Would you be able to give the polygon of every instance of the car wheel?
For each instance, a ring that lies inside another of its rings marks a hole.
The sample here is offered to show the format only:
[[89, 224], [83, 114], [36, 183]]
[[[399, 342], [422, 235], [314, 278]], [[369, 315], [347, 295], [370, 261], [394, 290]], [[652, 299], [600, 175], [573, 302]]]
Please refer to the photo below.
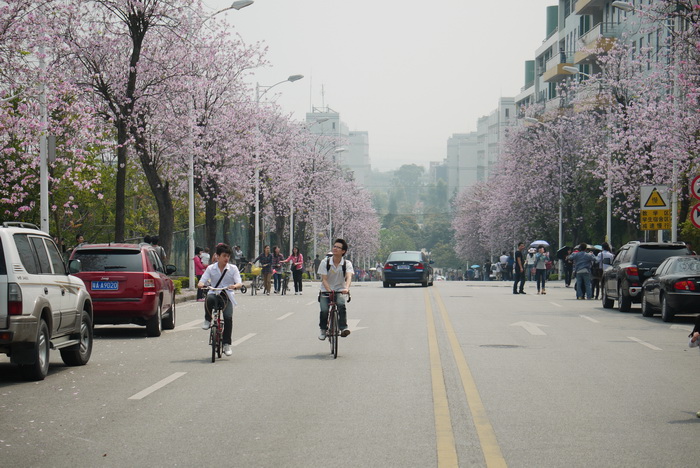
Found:
[[170, 308], [169, 312], [166, 317], [162, 321], [162, 328], [165, 330], [171, 330], [175, 328], [176, 324], [176, 305], [173, 297], [173, 301]]
[[646, 294], [643, 294], [642, 299], [641, 306], [642, 312], [642, 316], [647, 317], [652, 317], [654, 314], [652, 309], [647, 300]]
[[383, 281], [383, 286], [384, 288], [388, 288], [389, 287], [389, 283], [387, 281]]
[[396, 287], [396, 283], [390, 283], [390, 287]]
[[618, 307], [619, 311], [623, 312], [627, 312], [631, 310], [632, 299], [629, 297], [624, 296], [624, 295], [621, 290], [618, 289]]
[[34, 364], [29, 364], [21, 365], [21, 372], [25, 379], [36, 381], [43, 380], [48, 375], [50, 343], [50, 338], [49, 329], [45, 321], [42, 318], [39, 323], [36, 341], [33, 344], [32, 352], [34, 360]]
[[162, 330], [162, 307], [160, 303], [158, 303], [156, 314], [148, 320], [146, 327], [147, 337], [160, 337]]
[[665, 296], [661, 296], [661, 317], [664, 322], [671, 322], [675, 316], [675, 312], [672, 307], [670, 307], [667, 301]]
[[428, 281], [423, 281], [421, 284], [422, 287], [427, 287], [428, 285]]
[[608, 298], [606, 290], [604, 286], [603, 285], [602, 292], [602, 303], [603, 307], [609, 309], [613, 308], [614, 304], [614, 300]]
[[73, 366], [79, 366], [87, 364], [90, 358], [93, 344], [93, 329], [92, 322], [87, 312], [83, 311], [81, 317], [79, 343], [60, 350], [62, 360], [66, 365]]

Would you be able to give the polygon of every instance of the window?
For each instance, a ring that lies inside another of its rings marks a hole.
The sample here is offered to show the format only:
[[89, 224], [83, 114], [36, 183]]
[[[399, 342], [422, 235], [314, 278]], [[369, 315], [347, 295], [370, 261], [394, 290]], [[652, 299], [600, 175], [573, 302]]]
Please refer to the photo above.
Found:
[[622, 249], [617, 255], [614, 259], [614, 264], [616, 265], [625, 261], [626, 256], [627, 258], [628, 249]]
[[67, 274], [64, 263], [60, 254], [55, 244], [50, 240], [45, 238], [44, 240], [48, 251], [52, 266], [54, 274], [61, 275]]
[[17, 249], [23, 265], [26, 271], [31, 274], [39, 274], [40, 271], [37, 259], [29, 243], [28, 237], [24, 234], [16, 234], [14, 238]]
[[30, 241], [36, 252], [37, 256], [39, 260], [39, 268], [41, 273], [46, 274], [52, 274], [51, 265], [47, 252], [42, 238], [33, 236], [29, 237]]
[[153, 270], [160, 272], [165, 272], [160, 258], [159, 257], [155, 252], [156, 251], [150, 251], [150, 249], [147, 253], [148, 257], [148, 260], [150, 264], [153, 268]]
[[77, 251], [73, 258], [81, 261], [82, 267], [82, 271], [95, 271], [138, 272], [143, 271], [141, 252], [137, 250], [119, 250], [115, 249], [111, 250], [105, 249], [89, 249]]
[[0, 239], [0, 259], [2, 259], [2, 261], [0, 261], [0, 275], [6, 275], [7, 273], [5, 258], [4, 252], [2, 244], [2, 242]]

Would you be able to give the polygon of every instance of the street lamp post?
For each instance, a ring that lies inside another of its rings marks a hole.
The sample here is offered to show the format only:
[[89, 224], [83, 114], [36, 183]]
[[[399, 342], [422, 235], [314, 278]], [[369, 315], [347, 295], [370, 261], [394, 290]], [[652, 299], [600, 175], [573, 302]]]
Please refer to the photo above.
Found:
[[[258, 157], [256, 153], [255, 176], [255, 220], [254, 233], [255, 237], [254, 244], [254, 258], [257, 258], [259, 254], [260, 232], [260, 205], [259, 201], [260, 193], [260, 184], [259, 180], [260, 172], [259, 166], [257, 160]], [[269, 86], [262, 86], [258, 83], [256, 83], [256, 105], [259, 105], [261, 98], [271, 89], [283, 83], [297, 81], [303, 78], [303, 75], [297, 74], [299, 75], [291, 75], [286, 79]], [[265, 90], [261, 93], [260, 91], [261, 87]]]
[[48, 122], [47, 99], [47, 93], [45, 81], [46, 74], [45, 49], [43, 43], [39, 46], [39, 64], [42, 72], [41, 83], [40, 108], [42, 127], [40, 137], [40, 224], [41, 230], [47, 233], [49, 232], [49, 207], [48, 184], [48, 146], [47, 142]]
[[[559, 196], [558, 219], [558, 249], [563, 248], [563, 193], [562, 186], [563, 168], [562, 164], [563, 154], [563, 144], [561, 134], [549, 125], [534, 118], [530, 117], [524, 117], [524, 120], [529, 123], [541, 125], [557, 136], [555, 140], [557, 144], [559, 152]], [[558, 278], [562, 281], [563, 261], [559, 258], [558, 267]]]
[[[194, 172], [194, 152], [190, 151], [188, 166], [188, 254], [189, 276], [189, 290], [193, 290], [196, 286], [195, 282], [196, 280], [194, 268], [195, 242], [195, 215]], [[239, 10], [253, 4], [254, 0], [239, 0], [233, 2], [230, 7], [217, 11], [205, 19], [204, 22], [223, 12], [227, 11], [231, 9]]]

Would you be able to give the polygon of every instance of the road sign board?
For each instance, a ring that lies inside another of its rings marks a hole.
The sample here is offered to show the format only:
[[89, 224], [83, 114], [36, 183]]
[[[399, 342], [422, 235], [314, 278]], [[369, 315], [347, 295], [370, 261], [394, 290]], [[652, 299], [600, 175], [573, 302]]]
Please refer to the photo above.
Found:
[[700, 204], [696, 204], [692, 209], [690, 214], [691, 222], [698, 228], [700, 228]]
[[641, 187], [640, 206], [640, 230], [666, 230], [671, 229], [671, 210], [668, 201], [668, 187], [664, 185], [646, 185]]
[[669, 209], [656, 210], [648, 209], [644, 209], [640, 211], [640, 230], [666, 230], [671, 229], [671, 210]]
[[699, 199], [700, 199], [700, 175], [697, 175], [692, 181], [690, 188], [691, 193], [694, 198]]
[[641, 187], [641, 194], [640, 201], [642, 210], [649, 209], [655, 210], [662, 209], [669, 209], [670, 207], [667, 200], [668, 196], [668, 188], [664, 185], [648, 185]]

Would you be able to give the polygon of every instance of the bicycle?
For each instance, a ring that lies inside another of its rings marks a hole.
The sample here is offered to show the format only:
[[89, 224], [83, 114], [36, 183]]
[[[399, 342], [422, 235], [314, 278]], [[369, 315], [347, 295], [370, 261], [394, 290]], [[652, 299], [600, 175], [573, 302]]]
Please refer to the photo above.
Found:
[[[327, 326], [326, 335], [328, 338], [330, 346], [330, 352], [333, 356], [334, 359], [337, 359], [338, 351], [338, 342], [341, 335], [341, 332], [339, 328], [339, 313], [335, 299], [336, 295], [341, 293], [337, 291], [321, 293], [329, 298], [329, 306]], [[349, 303], [351, 299], [349, 292], [348, 294], [347, 303]]]
[[[263, 281], [261, 275], [262, 267], [257, 267], [249, 263], [249, 264], [244, 267], [245, 271], [252, 277], [250, 287], [251, 291], [251, 295], [257, 295], [257, 291], [263, 288]], [[240, 289], [244, 295], [247, 290], [248, 289], [244, 287]]]
[[[221, 358], [223, 351], [223, 335], [224, 329], [223, 312], [227, 305], [229, 300], [227, 294], [222, 294], [220, 293], [215, 296], [217, 298], [215, 307], [213, 311], [209, 311], [211, 315], [211, 323], [209, 339], [209, 345], [212, 347], [211, 362], [215, 362], [216, 358]], [[222, 292], [227, 290], [227, 288], [220, 288], [206, 287], [202, 289], [209, 291], [217, 291]], [[205, 301], [205, 308], [208, 307], [208, 302]]]
[[290, 270], [288, 266], [285, 266], [282, 273], [281, 294], [282, 295], [286, 295], [286, 293], [289, 289], [289, 278]]

